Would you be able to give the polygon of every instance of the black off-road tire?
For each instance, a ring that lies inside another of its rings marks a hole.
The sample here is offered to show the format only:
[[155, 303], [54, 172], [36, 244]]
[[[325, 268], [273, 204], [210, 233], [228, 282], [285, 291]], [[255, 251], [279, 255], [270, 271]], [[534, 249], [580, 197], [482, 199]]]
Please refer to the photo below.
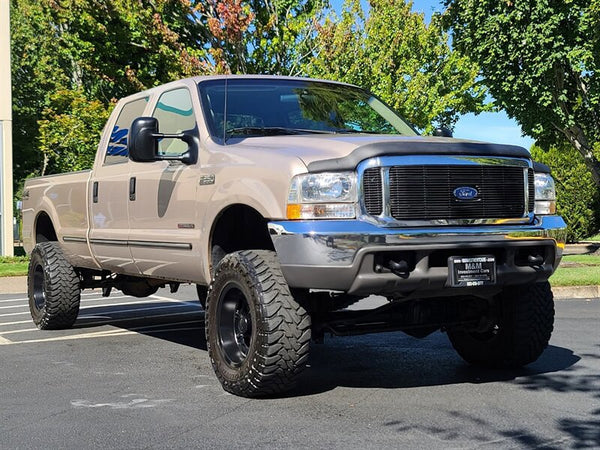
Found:
[[74, 269], [65, 258], [57, 242], [43, 242], [36, 245], [32, 252], [28, 272], [28, 294], [30, 311], [33, 321], [39, 329], [45, 330], [70, 328], [75, 322], [79, 313], [80, 297], [80, 279]]
[[256, 397], [276, 395], [294, 388], [301, 371], [305, 368], [308, 357], [311, 334], [311, 318], [303, 307], [293, 299], [274, 252], [263, 250], [248, 250], [228, 254], [219, 264], [208, 292], [206, 318], [206, 336], [208, 351], [213, 368], [224, 389], [233, 394], [245, 397]]
[[499, 307], [499, 316], [492, 327], [486, 332], [476, 333], [458, 329], [448, 331], [449, 338], [454, 348], [465, 361], [475, 365], [498, 368], [517, 368], [533, 362], [539, 357], [547, 346], [553, 329], [554, 315], [554, 303], [551, 288], [549, 282], [541, 282], [528, 285], [505, 289], [496, 300], [500, 302]]

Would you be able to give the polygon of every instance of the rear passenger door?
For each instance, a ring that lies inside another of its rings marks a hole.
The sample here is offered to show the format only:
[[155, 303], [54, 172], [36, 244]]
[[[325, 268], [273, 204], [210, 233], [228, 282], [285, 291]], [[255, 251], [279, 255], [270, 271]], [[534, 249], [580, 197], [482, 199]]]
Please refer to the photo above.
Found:
[[[186, 165], [177, 161], [156, 161], [149, 163], [141, 163], [131, 162], [131, 183], [135, 184], [135, 198], [129, 202], [130, 212], [130, 230], [129, 241], [132, 255], [139, 271], [145, 275], [183, 281], [200, 279], [202, 258], [199, 253], [200, 229], [198, 225], [198, 214], [196, 206], [198, 179], [197, 165]], [[151, 115], [158, 119], [160, 133], [174, 134], [186, 131], [197, 133], [196, 112], [198, 105], [198, 98], [186, 85], [181, 86], [161, 93]], [[174, 156], [181, 155], [188, 149], [188, 145], [179, 139], [164, 139], [159, 142], [158, 150], [159, 154]]]
[[108, 142], [103, 142], [104, 149], [97, 159], [91, 181], [92, 185], [89, 193], [90, 223], [89, 238], [93, 254], [103, 268], [118, 273], [127, 273], [134, 274], [138, 272], [128, 245], [129, 225], [129, 179], [130, 165], [127, 149], [130, 128], [133, 120], [145, 113], [149, 98], [142, 97], [117, 106], [117, 119], [107, 124], [111, 129]]

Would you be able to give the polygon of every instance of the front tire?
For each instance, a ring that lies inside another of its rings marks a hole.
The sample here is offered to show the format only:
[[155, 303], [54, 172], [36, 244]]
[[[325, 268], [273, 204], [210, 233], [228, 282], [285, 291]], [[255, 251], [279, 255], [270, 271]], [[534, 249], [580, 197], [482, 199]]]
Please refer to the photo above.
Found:
[[293, 388], [307, 361], [311, 334], [311, 324], [310, 317], [304, 308], [295, 301], [290, 292], [274, 252], [261, 250], [249, 250], [230, 254], [223, 258], [217, 268], [208, 292], [206, 318], [206, 336], [209, 354], [214, 371], [225, 390], [239, 396], [254, 397], [279, 394]]
[[70, 328], [75, 322], [79, 313], [80, 297], [80, 279], [74, 269], [65, 258], [57, 242], [43, 242], [36, 245], [32, 252], [28, 272], [28, 294], [30, 311], [33, 321], [39, 329], [45, 330]]
[[471, 332], [460, 329], [449, 330], [448, 335], [454, 348], [463, 359], [471, 364], [499, 368], [514, 368], [523, 366], [537, 360], [547, 346], [553, 329], [554, 315], [554, 303], [551, 288], [549, 282], [542, 282], [529, 285], [505, 289], [496, 299], [499, 303], [499, 311], [498, 316], [491, 327], [486, 332]]

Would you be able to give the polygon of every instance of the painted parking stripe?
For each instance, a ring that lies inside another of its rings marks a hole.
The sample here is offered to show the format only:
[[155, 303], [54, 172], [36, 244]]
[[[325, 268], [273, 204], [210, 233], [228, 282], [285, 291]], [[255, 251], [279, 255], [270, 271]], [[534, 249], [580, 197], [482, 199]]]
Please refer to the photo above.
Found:
[[[145, 319], [151, 319], [175, 316], [184, 316], [199, 313], [196, 311], [191, 311], [187, 312], [183, 311], [174, 313], [144, 316], [125, 318], [115, 319], [107, 318], [107, 320], [94, 322], [76, 323], [72, 330], [84, 329], [76, 325], [81, 325], [87, 327], [107, 325], [113, 325], [114, 323], [135, 321]], [[2, 336], [27, 332], [34, 332], [40, 330], [37, 328], [28, 328], [26, 329], [12, 330], [0, 332], [0, 337]], [[177, 322], [167, 324], [169, 325], [174, 325], [182, 323], [202, 323], [203, 319], [198, 321]], [[140, 329], [168, 325], [166, 324], [160, 324], [144, 327], [138, 327]], [[131, 330], [137, 330], [138, 328], [131, 328]], [[29, 323], [32, 321], [28, 321], [25, 323]], [[78, 320], [82, 318], [83, 317], [79, 317]]]
[[116, 336], [138, 334], [137, 332], [126, 330], [109, 330], [107, 331], [103, 331], [72, 335], [36, 339], [21, 341], [11, 341], [4, 338], [0, 339], [0, 345], [11, 345], [33, 343], [52, 342], [73, 340], [94, 338], [111, 337]]
[[[0, 310], [5, 309], [24, 308], [28, 308], [29, 304], [27, 303], [23, 303], [25, 304], [14, 305], [4, 306], [0, 306]], [[104, 296], [100, 298], [94, 299], [87, 299], [81, 302], [84, 303], [89, 303], [93, 301], [95, 301], [104, 300]], [[123, 295], [124, 296], [108, 297], [112, 300], [127, 298], [131, 298], [129, 296]]]
[[[21, 341], [12, 341], [0, 336], [0, 346], [5, 345], [10, 345], [34, 343], [38, 343], [53, 342], [73, 340], [110, 337], [116, 337], [120, 336], [140, 334], [139, 331], [128, 330], [108, 330], [104, 331], [95, 332], [63, 336], [36, 339]], [[188, 327], [186, 328], [174, 328], [162, 330], [159, 329], [154, 331], [154, 333], [196, 330], [200, 330], [200, 327]], [[139, 327], [139, 330], [143, 330], [149, 327]]]
[[29, 320], [10, 322], [0, 323], [0, 326], [7, 326], [16, 325], [30, 323], [33, 321], [30, 319]]
[[[140, 305], [146, 304], [159, 303], [160, 300], [154, 301], [148, 301], [147, 299], [143, 299], [139, 301], [129, 302], [113, 303], [97, 305], [90, 306], [89, 308], [83, 308], [82, 310], [90, 309], [94, 309], [106, 307], [123, 306], [139, 304]], [[4, 317], [20, 315], [26, 315], [31, 313], [28, 311], [26, 312], [10, 313], [6, 313], [0, 314], [0, 317]], [[141, 308], [138, 310], [142, 310], [145, 308]], [[122, 312], [118, 310], [114, 312]]]
[[[18, 298], [6, 299], [0, 300], [0, 303], [4, 303], [20, 301], [28, 301], [28, 297], [22, 297]], [[101, 292], [91, 292], [87, 293], [82, 293], [81, 295], [82, 297], [101, 296]], [[112, 298], [114, 297], [109, 297]]]

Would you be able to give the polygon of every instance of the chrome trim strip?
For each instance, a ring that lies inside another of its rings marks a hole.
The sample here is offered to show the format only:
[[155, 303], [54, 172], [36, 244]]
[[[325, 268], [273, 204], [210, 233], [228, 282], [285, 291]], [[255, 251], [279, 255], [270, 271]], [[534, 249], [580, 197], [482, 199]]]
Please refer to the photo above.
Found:
[[128, 245], [134, 247], [141, 247], [164, 248], [175, 249], [188, 250], [192, 250], [192, 243], [185, 243], [163, 242], [141, 241], [128, 241]]
[[124, 246], [137, 247], [160, 248], [176, 249], [185, 250], [192, 250], [192, 243], [159, 242], [155, 241], [141, 241], [135, 240], [131, 241], [127, 240], [105, 239], [90, 239], [90, 244], [103, 245]]
[[103, 245], [123, 246], [127, 246], [128, 245], [128, 241], [126, 240], [106, 239], [92, 238], [94, 239], [90, 239], [90, 244]]
[[68, 236], [64, 236], [63, 238], [63, 242], [70, 242], [83, 243], [87, 243], [87, 239], [84, 237]]
[[[416, 155], [409, 156], [382, 156], [369, 159], [362, 162], [357, 166], [359, 205], [360, 212], [358, 219], [384, 228], [407, 227], [448, 226], [483, 225], [515, 225], [532, 223], [534, 219], [534, 214], [528, 212], [528, 188], [527, 169], [534, 168], [531, 160], [507, 157], [465, 156]], [[510, 218], [452, 219], [442, 219], [429, 221], [417, 220], [398, 221], [391, 216], [389, 168], [393, 166], [406, 166], [410, 165], [497, 165], [523, 167], [524, 173], [526, 190], [524, 191], [526, 208], [522, 217]], [[381, 166], [383, 181], [383, 213], [379, 216], [369, 215], [366, 211], [363, 196], [363, 176], [365, 169]]]

